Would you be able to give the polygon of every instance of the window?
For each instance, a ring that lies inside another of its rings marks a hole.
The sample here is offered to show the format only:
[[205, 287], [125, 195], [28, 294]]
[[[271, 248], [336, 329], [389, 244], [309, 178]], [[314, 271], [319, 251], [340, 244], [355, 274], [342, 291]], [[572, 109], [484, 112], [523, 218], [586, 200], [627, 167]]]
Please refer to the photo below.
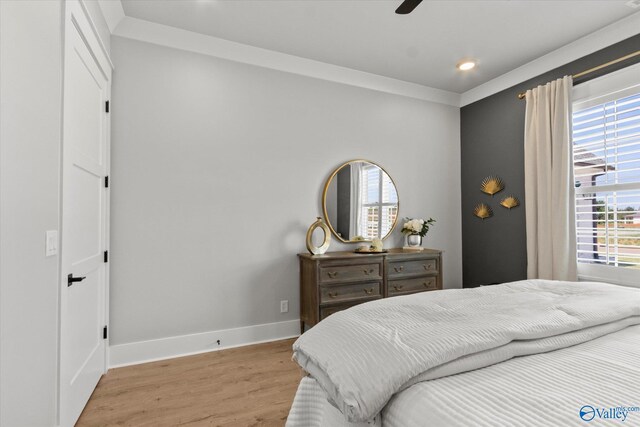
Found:
[[389, 176], [377, 166], [372, 165], [361, 168], [361, 188], [362, 202], [360, 214], [358, 235], [363, 236], [369, 240], [381, 236], [385, 236], [390, 230], [396, 219], [398, 210], [397, 206], [398, 200], [396, 190]]
[[[640, 67], [634, 66], [575, 87], [573, 111], [573, 156], [576, 192], [576, 213], [577, 253], [579, 265], [579, 274], [588, 278], [622, 282], [631, 275], [619, 273], [623, 268], [634, 272], [637, 281], [640, 270], [640, 76]], [[602, 266], [610, 268], [597, 270]]]

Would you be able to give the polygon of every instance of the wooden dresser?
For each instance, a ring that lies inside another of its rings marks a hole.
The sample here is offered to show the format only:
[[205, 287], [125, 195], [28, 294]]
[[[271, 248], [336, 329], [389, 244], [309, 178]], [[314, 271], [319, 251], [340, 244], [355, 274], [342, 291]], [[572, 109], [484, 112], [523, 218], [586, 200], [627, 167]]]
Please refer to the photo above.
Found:
[[301, 333], [306, 326], [311, 327], [323, 319], [336, 312], [367, 301], [394, 296], [442, 289], [442, 251], [429, 249], [419, 252], [391, 249], [385, 254], [356, 254], [352, 252], [329, 252], [323, 255], [313, 255], [306, 253], [298, 254], [300, 262], [300, 311]]

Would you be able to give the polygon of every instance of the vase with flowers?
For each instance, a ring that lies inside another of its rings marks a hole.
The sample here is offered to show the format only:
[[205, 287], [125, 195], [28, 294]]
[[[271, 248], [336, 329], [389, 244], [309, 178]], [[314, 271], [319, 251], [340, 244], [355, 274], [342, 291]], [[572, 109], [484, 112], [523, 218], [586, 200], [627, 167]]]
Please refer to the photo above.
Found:
[[418, 219], [406, 218], [401, 231], [406, 237], [406, 242], [405, 249], [421, 250], [422, 241], [423, 237], [427, 234], [430, 228], [437, 221], [431, 217], [427, 220], [416, 218]]

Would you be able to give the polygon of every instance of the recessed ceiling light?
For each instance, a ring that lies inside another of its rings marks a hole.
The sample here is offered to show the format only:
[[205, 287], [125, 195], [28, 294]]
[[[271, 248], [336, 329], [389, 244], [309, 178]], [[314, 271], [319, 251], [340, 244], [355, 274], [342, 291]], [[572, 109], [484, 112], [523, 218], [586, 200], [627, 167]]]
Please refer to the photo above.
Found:
[[462, 61], [456, 65], [456, 69], [457, 68], [462, 71], [467, 71], [473, 69], [476, 65], [477, 64], [473, 61]]

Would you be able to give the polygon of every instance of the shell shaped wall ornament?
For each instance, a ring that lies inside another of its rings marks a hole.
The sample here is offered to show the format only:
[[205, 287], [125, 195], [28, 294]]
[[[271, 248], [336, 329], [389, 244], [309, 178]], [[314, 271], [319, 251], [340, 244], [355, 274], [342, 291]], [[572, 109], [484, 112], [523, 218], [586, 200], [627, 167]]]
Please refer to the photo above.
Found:
[[494, 176], [488, 176], [482, 181], [481, 186], [481, 191], [492, 196], [497, 193], [504, 189], [504, 183], [501, 178]]
[[493, 214], [491, 207], [483, 203], [479, 203], [474, 209], [474, 215], [484, 220], [485, 219], [491, 217]]
[[[331, 232], [328, 226], [321, 217], [317, 217], [317, 219], [309, 228], [307, 232], [306, 239], [306, 245], [309, 252], [314, 255], [323, 255], [328, 249], [330, 245], [331, 241]], [[313, 234], [316, 228], [321, 228], [324, 233], [324, 238], [322, 244], [319, 246], [315, 246], [313, 243]]]
[[510, 210], [511, 209], [516, 207], [520, 205], [519, 201], [516, 197], [512, 196], [508, 196], [503, 199], [500, 203], [502, 206]]

